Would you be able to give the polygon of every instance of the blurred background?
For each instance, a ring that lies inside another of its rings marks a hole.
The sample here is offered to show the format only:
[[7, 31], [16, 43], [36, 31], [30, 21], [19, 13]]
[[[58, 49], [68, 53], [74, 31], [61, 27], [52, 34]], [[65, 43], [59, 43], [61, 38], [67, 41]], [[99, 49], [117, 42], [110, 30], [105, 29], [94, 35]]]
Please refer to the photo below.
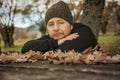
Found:
[[[25, 42], [32, 39], [36, 39], [39, 38], [47, 33], [45, 28], [44, 21], [45, 14], [48, 8], [53, 4], [61, 0], [0, 0], [0, 47], [1, 49], [0, 50], [13, 51], [20, 51]], [[65, 1], [68, 5], [74, 18], [74, 22], [79, 22], [88, 25], [92, 30], [95, 35], [98, 42], [103, 49], [104, 50], [109, 54], [111, 55], [116, 54], [120, 54], [120, 0], [62, 0]]]

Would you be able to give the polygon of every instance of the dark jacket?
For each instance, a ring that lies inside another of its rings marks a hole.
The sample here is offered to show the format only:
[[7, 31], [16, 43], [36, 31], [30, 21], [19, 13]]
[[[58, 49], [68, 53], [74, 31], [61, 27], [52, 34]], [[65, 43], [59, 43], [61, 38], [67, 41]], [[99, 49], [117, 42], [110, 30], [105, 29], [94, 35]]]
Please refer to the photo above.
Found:
[[23, 53], [24, 53], [30, 50], [43, 52], [43, 53], [47, 51], [53, 50], [60, 49], [63, 51], [66, 51], [73, 50], [73, 49], [78, 52], [82, 52], [84, 50], [89, 47], [93, 47], [94, 48], [97, 43], [97, 41], [91, 29], [87, 26], [79, 23], [75, 23], [73, 26], [73, 31], [72, 29], [71, 34], [73, 33], [77, 33], [76, 32], [80, 35], [79, 36], [78, 38], [73, 40], [65, 41], [62, 45], [58, 46], [58, 41], [50, 38], [48, 35], [46, 35], [36, 40], [32, 40], [27, 42], [23, 47], [21, 51]]

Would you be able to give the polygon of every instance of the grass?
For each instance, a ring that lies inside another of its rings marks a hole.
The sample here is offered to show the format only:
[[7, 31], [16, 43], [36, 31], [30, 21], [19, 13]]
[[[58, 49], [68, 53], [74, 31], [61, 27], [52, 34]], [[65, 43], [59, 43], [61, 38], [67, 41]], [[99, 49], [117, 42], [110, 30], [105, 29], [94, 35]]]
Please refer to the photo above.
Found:
[[108, 43], [109, 42], [114, 42], [118, 40], [120, 40], [120, 36], [107, 35], [100, 35], [98, 38], [98, 42], [103, 43], [104, 42]]
[[19, 51], [20, 52], [22, 48], [26, 41], [27, 43], [27, 41], [31, 39], [18, 39], [20, 40], [15, 40], [14, 43], [15, 46], [13, 47], [4, 47], [4, 45], [2, 41], [1, 44], [2, 49], [6, 50], [7, 51]]
[[[101, 47], [106, 51], [111, 54], [116, 53], [120, 53], [120, 36], [104, 35], [100, 35], [98, 39], [98, 41]], [[3, 45], [3, 41], [2, 43], [1, 46], [2, 44], [2, 49], [5, 49], [7, 51], [21, 51], [22, 46], [26, 43], [24, 42], [26, 42], [31, 39], [18, 39], [20, 40], [15, 40], [15, 43], [14, 41], [15, 46], [11, 48], [7, 47], [4, 47]]]
[[109, 55], [120, 54], [120, 36], [104, 35], [106, 36], [100, 35], [98, 39], [98, 41], [100, 45], [102, 48], [102, 50], [103, 48], [105, 52], [106, 51]]

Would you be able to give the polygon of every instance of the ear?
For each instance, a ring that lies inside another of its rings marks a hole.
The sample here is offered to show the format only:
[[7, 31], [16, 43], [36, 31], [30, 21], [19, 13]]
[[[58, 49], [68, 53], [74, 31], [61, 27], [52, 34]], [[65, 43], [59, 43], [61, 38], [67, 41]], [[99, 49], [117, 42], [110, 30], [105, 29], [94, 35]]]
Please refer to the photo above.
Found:
[[71, 31], [73, 29], [73, 25], [71, 25]]

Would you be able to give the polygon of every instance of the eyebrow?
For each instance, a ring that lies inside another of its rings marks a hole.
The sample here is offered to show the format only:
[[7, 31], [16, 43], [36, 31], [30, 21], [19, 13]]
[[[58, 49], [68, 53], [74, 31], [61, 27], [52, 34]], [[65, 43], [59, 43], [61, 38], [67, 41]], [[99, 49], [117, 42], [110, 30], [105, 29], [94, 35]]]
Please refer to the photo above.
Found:
[[50, 21], [47, 23], [52, 23], [54, 21]]
[[[65, 21], [61, 19], [56, 20], [59, 22], [60, 21]], [[47, 23], [52, 23], [54, 21], [51, 21]]]
[[56, 21], [63, 21], [60, 19], [58, 20]]

